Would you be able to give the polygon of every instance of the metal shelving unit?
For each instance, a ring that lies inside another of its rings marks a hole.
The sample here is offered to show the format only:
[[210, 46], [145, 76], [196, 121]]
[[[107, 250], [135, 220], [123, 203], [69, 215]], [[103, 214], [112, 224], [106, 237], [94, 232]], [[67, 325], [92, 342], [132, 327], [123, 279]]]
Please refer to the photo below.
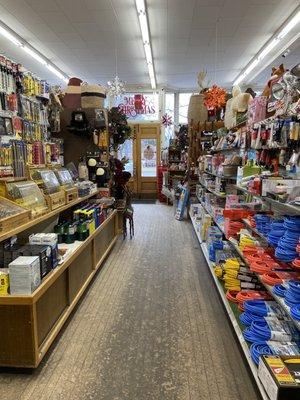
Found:
[[255, 381], [263, 400], [270, 400], [258, 376], [258, 368], [252, 360], [250, 353], [249, 347], [243, 336], [242, 331], [231, 308], [224, 291], [222, 285], [216, 276], [214, 272], [213, 263], [209, 259], [207, 247], [205, 242], [201, 242], [200, 246], [207, 263], [208, 267], [221, 299], [228, 316], [230, 320], [238, 340], [244, 355], [246, 359]]
[[282, 203], [266, 196], [263, 196], [251, 193], [250, 191], [244, 188], [237, 185], [236, 184], [235, 188], [240, 191], [255, 198], [268, 203], [273, 207], [279, 212], [283, 214], [294, 215], [299, 215], [300, 217], [300, 206], [291, 205], [291, 204]]

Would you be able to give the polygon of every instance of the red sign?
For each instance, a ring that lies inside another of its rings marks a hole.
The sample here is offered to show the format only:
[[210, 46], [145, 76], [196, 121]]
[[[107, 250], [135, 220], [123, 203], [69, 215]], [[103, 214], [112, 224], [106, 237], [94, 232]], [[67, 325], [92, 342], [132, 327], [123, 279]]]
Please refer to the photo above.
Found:
[[139, 114], [148, 114], [146, 115], [156, 114], [157, 110], [156, 112], [155, 106], [151, 98], [150, 99], [146, 96], [142, 94], [136, 94], [132, 95], [127, 95], [123, 96], [122, 101], [118, 106], [126, 115], [127, 117], [132, 118], [136, 117]]

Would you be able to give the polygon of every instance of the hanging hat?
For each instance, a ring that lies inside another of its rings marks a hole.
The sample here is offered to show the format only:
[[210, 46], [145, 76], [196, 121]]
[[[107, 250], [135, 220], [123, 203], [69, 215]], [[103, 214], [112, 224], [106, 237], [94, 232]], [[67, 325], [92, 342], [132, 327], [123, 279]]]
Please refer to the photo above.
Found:
[[75, 77], [73, 77], [69, 79], [68, 86], [76, 86], [80, 87], [83, 81], [79, 78]]
[[97, 84], [89, 84], [85, 83], [81, 85], [81, 102], [82, 108], [103, 108], [104, 104], [104, 100], [106, 97], [106, 89], [103, 87]]
[[81, 86], [82, 80], [79, 78], [73, 77], [69, 79], [69, 82], [64, 94], [62, 101], [62, 104], [64, 108], [71, 109], [76, 109], [81, 107]]

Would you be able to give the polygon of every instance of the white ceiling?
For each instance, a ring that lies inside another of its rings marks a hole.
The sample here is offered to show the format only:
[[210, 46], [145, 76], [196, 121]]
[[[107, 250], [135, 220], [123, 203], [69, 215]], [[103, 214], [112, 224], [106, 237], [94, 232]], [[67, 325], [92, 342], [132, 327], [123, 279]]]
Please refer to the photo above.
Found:
[[[218, 84], [230, 87], [234, 79], [259, 49], [299, 4], [299, 0], [147, 0], [154, 59], [158, 85], [187, 89], [196, 87], [196, 74], [201, 69], [206, 68], [211, 79]], [[149, 85], [149, 80], [134, 0], [0, 0], [0, 19], [46, 56], [67, 74], [78, 76], [90, 82], [105, 83], [115, 75], [115, 47], [117, 47], [119, 76], [130, 84]], [[56, 82], [51, 72], [47, 72], [20, 49], [15, 48], [0, 36], [0, 51], [21, 62], [29, 69], [51, 82]], [[259, 84], [264, 77], [261, 73], [254, 81]], [[295, 55], [300, 59], [299, 45]]]

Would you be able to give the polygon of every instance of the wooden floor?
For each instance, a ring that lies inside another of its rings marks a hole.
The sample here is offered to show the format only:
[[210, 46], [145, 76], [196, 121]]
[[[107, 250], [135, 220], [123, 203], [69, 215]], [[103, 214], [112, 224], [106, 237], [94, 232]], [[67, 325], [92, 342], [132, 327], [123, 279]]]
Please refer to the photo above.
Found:
[[195, 237], [190, 223], [175, 221], [172, 207], [152, 204], [137, 204], [135, 208], [135, 222], [136, 234], [133, 240], [120, 240], [58, 340], [52, 348], [47, 358], [37, 370], [32, 372], [1, 370], [0, 377], [1, 400], [193, 400], [254, 400], [259, 399], [220, 301]]

